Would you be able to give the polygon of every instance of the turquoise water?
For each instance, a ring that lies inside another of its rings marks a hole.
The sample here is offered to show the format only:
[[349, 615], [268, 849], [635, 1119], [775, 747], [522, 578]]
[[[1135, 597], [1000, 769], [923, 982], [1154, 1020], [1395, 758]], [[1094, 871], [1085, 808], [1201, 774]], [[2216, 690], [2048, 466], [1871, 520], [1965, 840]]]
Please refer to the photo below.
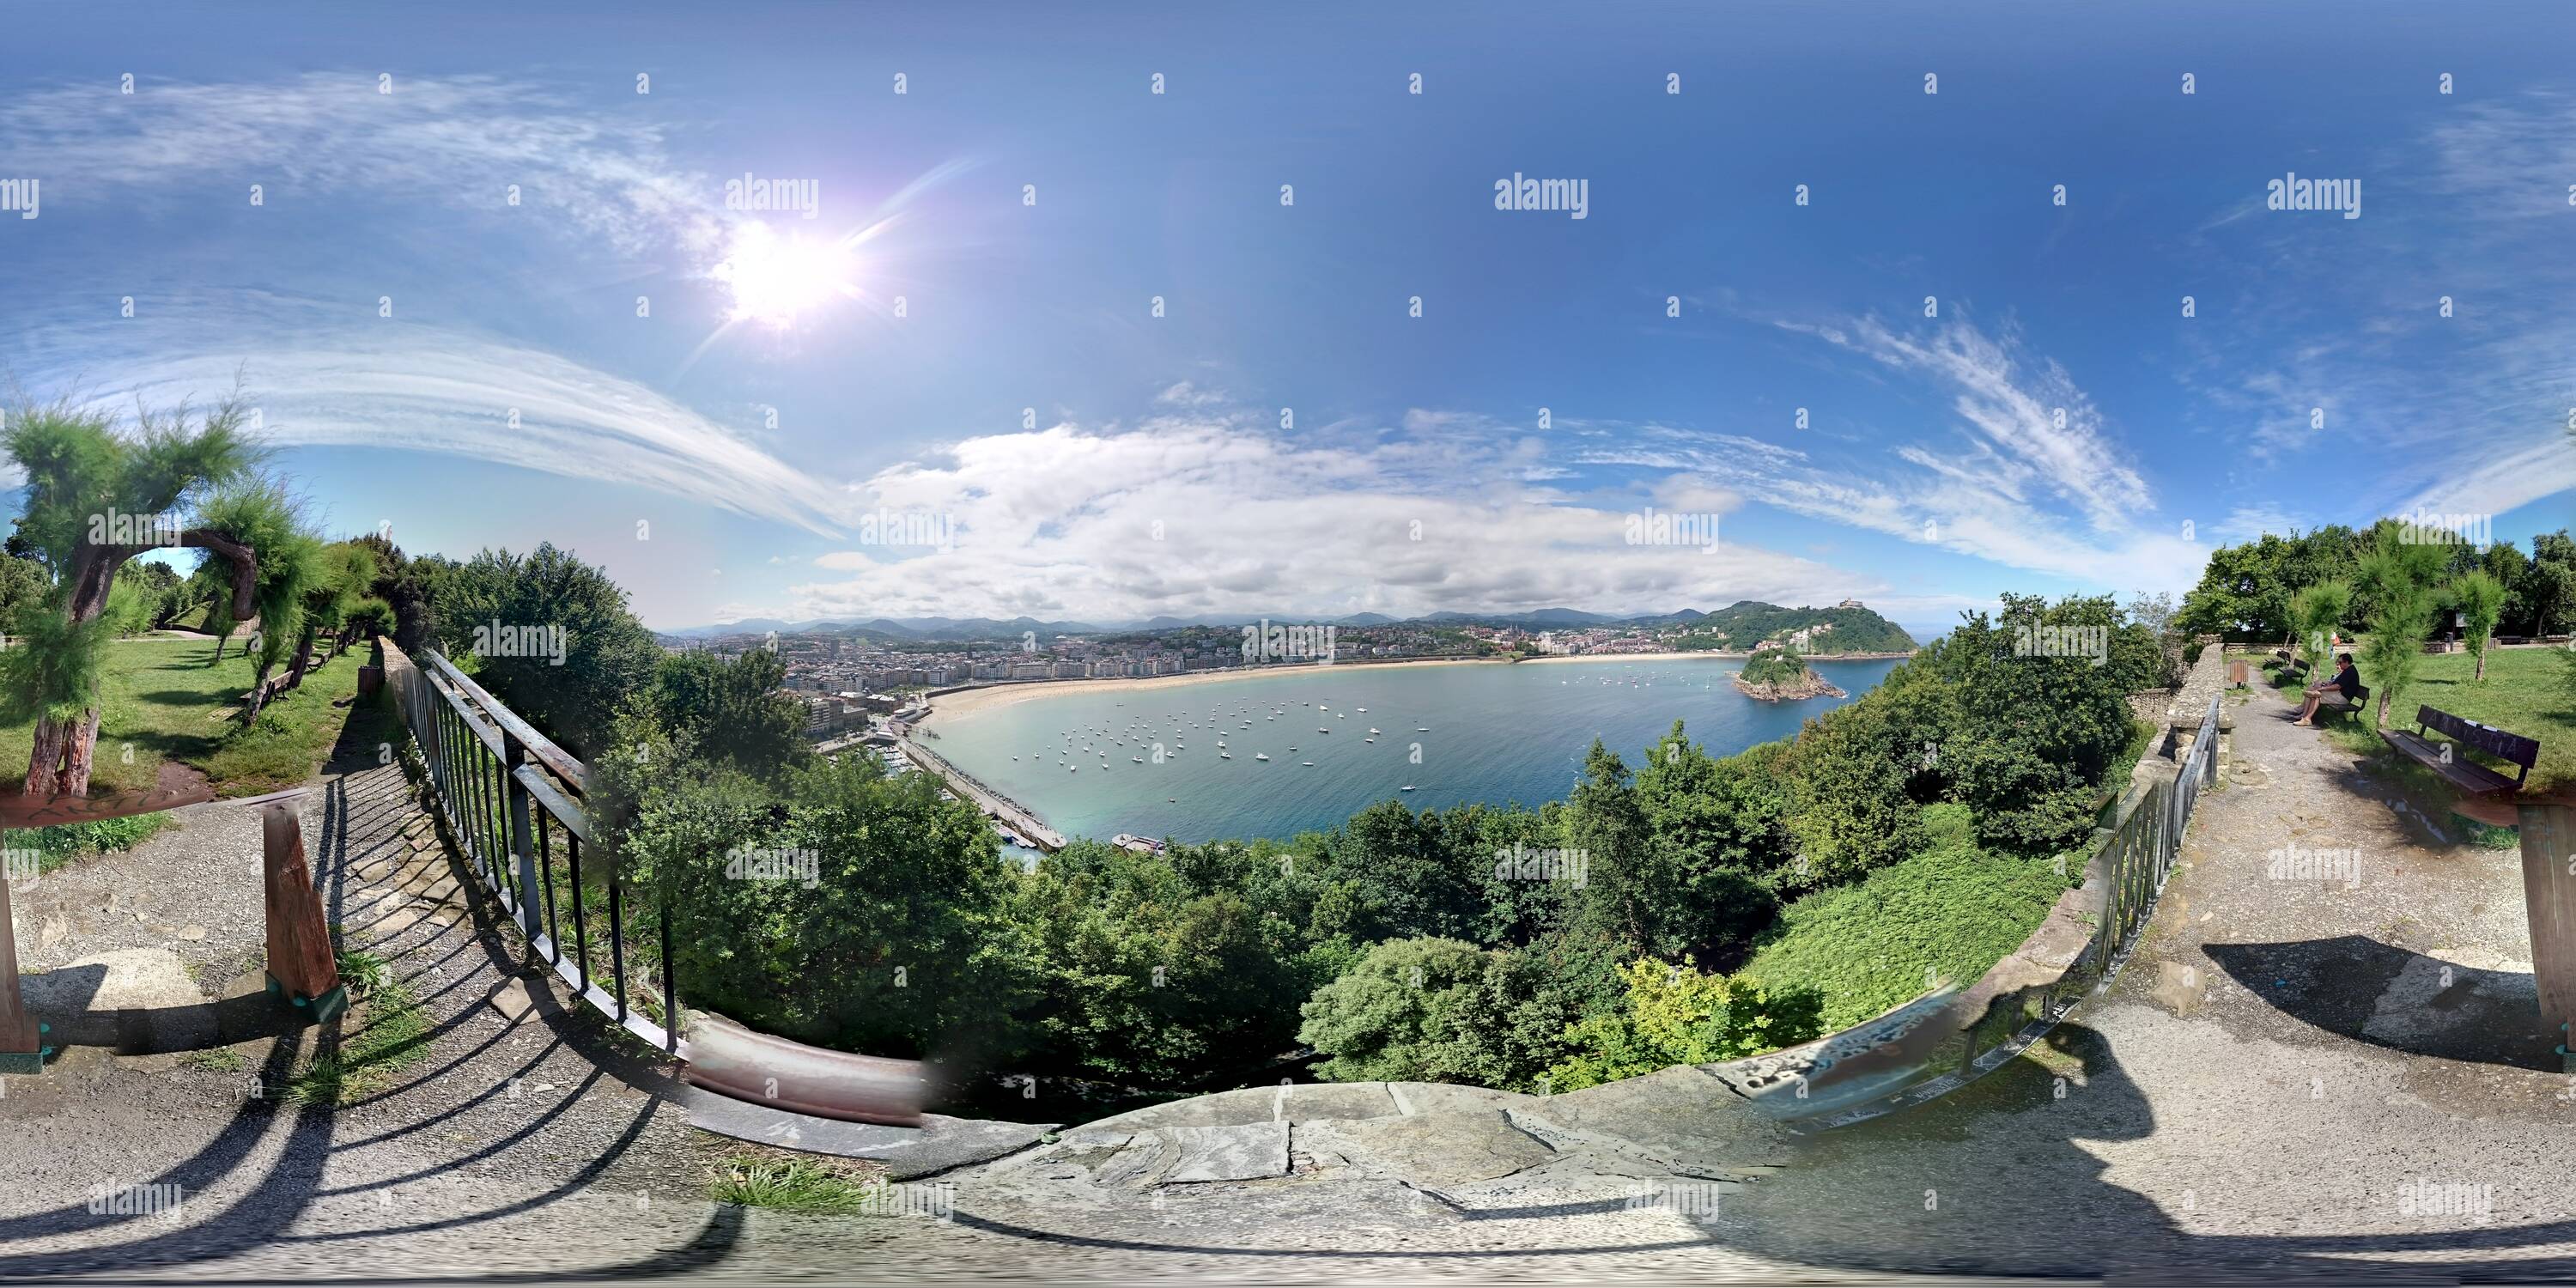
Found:
[[[1394, 798], [1420, 810], [1476, 802], [1538, 804], [1567, 796], [1596, 735], [1637, 769], [1645, 751], [1679, 717], [1693, 740], [1718, 756], [1797, 733], [1801, 723], [1847, 701], [1829, 698], [1773, 703], [1746, 698], [1727, 681], [1737, 660], [1656, 659], [1552, 664], [1302, 668], [1150, 690], [1069, 686], [1015, 703], [931, 720], [932, 746], [953, 763], [1033, 810], [1067, 837], [1130, 833], [1186, 841], [1279, 838], [1330, 827], [1378, 801]], [[1818, 673], [1855, 696], [1877, 685], [1896, 661], [1815, 662]]]

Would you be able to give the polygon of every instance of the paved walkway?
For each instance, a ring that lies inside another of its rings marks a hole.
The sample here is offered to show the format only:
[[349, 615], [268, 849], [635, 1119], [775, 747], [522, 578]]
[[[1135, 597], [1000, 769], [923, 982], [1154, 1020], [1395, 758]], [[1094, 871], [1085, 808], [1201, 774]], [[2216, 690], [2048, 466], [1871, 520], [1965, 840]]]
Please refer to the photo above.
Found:
[[[1543, 1101], [1463, 1089], [1372, 1085], [1237, 1092], [1093, 1124], [1015, 1157], [950, 1173], [955, 1220], [802, 1218], [705, 1205], [690, 1166], [701, 1150], [663, 1105], [589, 1069], [578, 1024], [536, 1018], [508, 1026], [483, 1005], [497, 930], [452, 908], [407, 930], [406, 973], [446, 971], [439, 1059], [403, 1090], [336, 1115], [245, 1107], [224, 1100], [230, 1084], [127, 1071], [113, 1058], [0, 1101], [0, 1128], [39, 1163], [31, 1192], [0, 1191], [0, 1275], [99, 1265], [186, 1278], [374, 1273], [437, 1277], [519, 1272], [924, 1278], [1716, 1278], [1814, 1282], [1862, 1271], [2338, 1280], [2404, 1271], [2488, 1277], [2576, 1276], [2575, 1082], [2538, 1054], [2515, 856], [2447, 845], [2267, 693], [2240, 709], [2228, 782], [2203, 800], [2165, 900], [2125, 974], [2034, 1055], [1946, 1100], [1818, 1138], [1791, 1138], [1748, 1114], [1714, 1081], [1690, 1068]], [[401, 863], [407, 814], [395, 782], [370, 767], [331, 778], [353, 841], [324, 868], [349, 905]], [[188, 1180], [192, 1206], [166, 1230], [82, 1216], [77, 1195], [107, 1172], [121, 1181]], [[510, 1074], [553, 1087], [506, 1099]]]

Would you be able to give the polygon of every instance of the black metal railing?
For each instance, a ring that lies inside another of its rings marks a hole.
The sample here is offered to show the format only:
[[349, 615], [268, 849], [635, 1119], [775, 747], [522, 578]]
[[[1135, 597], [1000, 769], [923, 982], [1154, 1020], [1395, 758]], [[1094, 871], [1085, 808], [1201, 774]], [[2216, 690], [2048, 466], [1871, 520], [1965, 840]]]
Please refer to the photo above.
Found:
[[[590, 776], [583, 763], [527, 723], [438, 653], [425, 650], [416, 662], [387, 641], [385, 673], [426, 770], [432, 801], [471, 869], [520, 928], [530, 948], [590, 1006], [651, 1045], [676, 1053], [680, 1036], [669, 920], [657, 904], [647, 905], [658, 990], [629, 976], [630, 908], [618, 862], [596, 848], [583, 804]], [[592, 914], [605, 911], [604, 935], [594, 933]], [[562, 933], [566, 906], [573, 935], [568, 950]]]

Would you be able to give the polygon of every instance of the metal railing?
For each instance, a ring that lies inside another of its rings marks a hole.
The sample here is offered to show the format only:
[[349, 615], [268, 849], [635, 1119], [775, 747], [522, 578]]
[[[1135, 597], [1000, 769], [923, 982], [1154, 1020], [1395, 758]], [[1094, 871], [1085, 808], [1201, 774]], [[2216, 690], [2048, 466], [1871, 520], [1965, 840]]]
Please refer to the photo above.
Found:
[[[589, 784], [587, 767], [502, 704], [437, 652], [424, 651], [417, 663], [386, 640], [384, 673], [423, 762], [433, 803], [470, 867], [523, 932], [529, 946], [589, 1005], [651, 1045], [676, 1053], [679, 1042], [670, 919], [654, 906], [650, 919], [658, 928], [658, 994], [638, 989], [629, 969], [629, 895], [614, 857], [597, 851], [582, 802]], [[604, 908], [593, 909], [583, 869], [586, 850], [593, 860], [590, 880], [604, 885]], [[594, 934], [593, 912], [605, 912], [605, 936]], [[570, 922], [569, 951], [562, 931]]]
[[1852, 1028], [1800, 1046], [1705, 1068], [1768, 1114], [1827, 1128], [1858, 1122], [1939, 1097], [2001, 1067], [2054, 1028], [2083, 999], [2105, 989], [2133, 952], [2177, 859], [2183, 834], [2202, 790], [2216, 782], [2221, 697], [2213, 695], [2196, 739], [2172, 781], [2154, 783], [2108, 838], [2092, 872], [2103, 883], [2090, 937], [2068, 966], [2049, 981], [2016, 988], [1936, 993]]

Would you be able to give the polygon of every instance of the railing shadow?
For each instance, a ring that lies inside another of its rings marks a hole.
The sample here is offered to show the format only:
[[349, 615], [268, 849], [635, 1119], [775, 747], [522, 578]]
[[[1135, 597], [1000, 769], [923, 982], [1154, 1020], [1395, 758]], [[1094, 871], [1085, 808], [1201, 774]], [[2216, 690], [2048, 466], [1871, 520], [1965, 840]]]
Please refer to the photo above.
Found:
[[[201, 1148], [151, 1174], [117, 1176], [116, 1183], [175, 1186], [189, 1196], [245, 1181], [247, 1191], [224, 1210], [169, 1227], [128, 1215], [95, 1213], [80, 1201], [0, 1221], [0, 1246], [114, 1229], [133, 1235], [114, 1245], [43, 1252], [0, 1252], [0, 1281], [71, 1272], [126, 1272], [239, 1256], [273, 1245], [391, 1238], [500, 1221], [574, 1197], [595, 1184], [636, 1145], [668, 1101], [668, 1080], [555, 1009], [541, 1016], [549, 1037], [527, 1067], [562, 1046], [577, 1051], [595, 1067], [521, 1129], [459, 1157], [372, 1184], [330, 1186], [324, 1177], [335, 1157], [410, 1134], [418, 1125], [346, 1138], [345, 1122], [363, 1106], [435, 1082], [423, 1077], [349, 1106], [290, 1104], [268, 1091], [286, 1087], [308, 1047], [328, 1049], [348, 1037], [339, 1020], [317, 1029], [291, 1029], [279, 1036], [246, 1082], [243, 1100]], [[319, 1201], [468, 1168], [543, 1139], [543, 1133], [608, 1073], [621, 1073], [646, 1093], [606, 1147], [557, 1185], [510, 1201], [408, 1224], [296, 1233]], [[379, 767], [374, 729], [353, 718], [334, 749], [313, 868], [332, 920], [371, 884], [390, 883], [400, 864], [361, 879], [354, 870], [352, 817], [381, 818], [376, 808], [410, 790], [399, 770], [352, 776]], [[702, 1271], [732, 1256], [743, 1230], [739, 1209], [717, 1208], [683, 1246], [615, 1264], [571, 1271], [584, 1277], [645, 1278]], [[452, 855], [446, 855], [474, 924], [465, 945], [484, 954], [496, 978], [518, 973], [525, 965], [504, 935], [489, 894], [467, 879]], [[560, 1279], [565, 1268], [495, 1269], [470, 1278], [521, 1282]], [[432, 1033], [451, 1032], [471, 1018], [483, 1000], [476, 995]], [[438, 1118], [450, 1116], [484, 1097], [468, 1097]], [[371, 799], [351, 800], [352, 783]], [[253, 1076], [264, 1092], [246, 1094]], [[253, 1163], [265, 1151], [274, 1161]]]

